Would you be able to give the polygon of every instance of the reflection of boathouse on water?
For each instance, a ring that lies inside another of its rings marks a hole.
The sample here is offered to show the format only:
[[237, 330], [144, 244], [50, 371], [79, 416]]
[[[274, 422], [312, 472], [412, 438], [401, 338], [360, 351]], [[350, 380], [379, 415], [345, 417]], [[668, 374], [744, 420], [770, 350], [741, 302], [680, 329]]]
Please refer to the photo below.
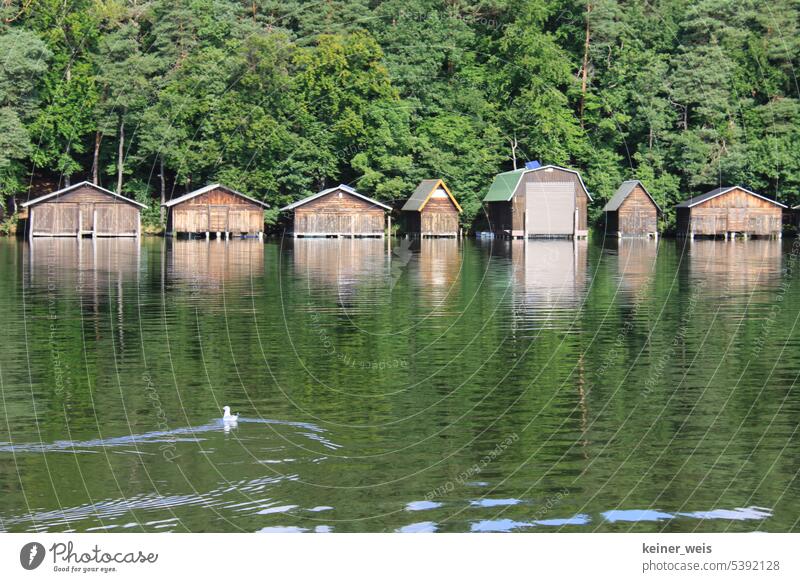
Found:
[[284, 240], [284, 248], [291, 249], [294, 270], [297, 275], [308, 280], [313, 287], [319, 286], [334, 292], [339, 298], [353, 295], [358, 288], [379, 287], [384, 289], [386, 281], [387, 251], [384, 240], [375, 238], [297, 238]]
[[588, 248], [586, 240], [554, 240], [513, 240], [510, 244], [514, 274], [515, 301], [517, 305], [556, 311], [551, 313], [543, 312], [538, 318], [563, 317], [557, 311], [562, 309], [569, 309], [570, 317], [574, 317], [574, 308], [579, 307], [585, 295], [588, 279]]
[[193, 285], [215, 287], [226, 283], [264, 277], [264, 244], [257, 239], [234, 239], [225, 241], [217, 240], [167, 239], [165, 247], [167, 271], [169, 279], [189, 283]]
[[619, 285], [620, 289], [635, 294], [646, 290], [656, 277], [656, 263], [658, 255], [659, 244], [657, 241], [645, 238], [625, 238], [607, 240], [611, 249], [616, 249], [617, 259], [617, 269], [620, 280]]
[[429, 238], [414, 239], [410, 245], [410, 250], [414, 255], [413, 259], [399, 269], [394, 269], [395, 273], [402, 275], [402, 269], [405, 270], [417, 289], [417, 293], [426, 300], [439, 304], [449, 303], [459, 295], [458, 285], [462, 266], [462, 247], [460, 241], [454, 238]]
[[28, 250], [27, 281], [31, 289], [64, 289], [77, 290], [79, 294], [101, 294], [124, 283], [138, 280], [140, 264], [140, 242], [134, 238], [100, 238], [79, 240], [74, 238], [52, 237], [36, 237], [27, 244]]
[[780, 240], [760, 239], [753, 239], [748, 241], [724, 242], [709, 240], [696, 240], [685, 247], [689, 264], [689, 271], [694, 282], [702, 281], [707, 290], [719, 290], [723, 294], [730, 291], [748, 293], [761, 290], [765, 292], [773, 293], [773, 287], [780, 281], [782, 264], [782, 245]]

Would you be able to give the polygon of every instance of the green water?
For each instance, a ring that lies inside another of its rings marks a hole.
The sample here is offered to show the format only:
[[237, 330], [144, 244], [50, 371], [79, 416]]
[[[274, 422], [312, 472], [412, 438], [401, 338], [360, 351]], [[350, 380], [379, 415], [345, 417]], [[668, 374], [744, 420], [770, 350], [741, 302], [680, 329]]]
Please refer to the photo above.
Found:
[[[0, 301], [4, 322], [0, 344], [0, 529], [9, 531], [790, 531], [800, 529], [800, 395], [795, 385], [800, 364], [800, 284], [793, 241], [605, 241], [598, 235], [591, 241], [394, 241], [390, 252], [381, 240], [187, 241], [62, 240], [0, 241]], [[242, 414], [236, 426], [220, 422], [222, 405]]]

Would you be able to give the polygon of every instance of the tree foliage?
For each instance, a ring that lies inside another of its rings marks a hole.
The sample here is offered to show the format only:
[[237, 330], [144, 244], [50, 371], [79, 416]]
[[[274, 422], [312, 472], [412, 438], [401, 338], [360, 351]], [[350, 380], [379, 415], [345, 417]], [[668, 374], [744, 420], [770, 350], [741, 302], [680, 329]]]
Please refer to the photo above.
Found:
[[0, 192], [25, 196], [29, 184], [91, 179], [153, 204], [212, 181], [222, 181], [277, 206], [340, 182], [352, 184], [380, 200], [401, 203], [421, 178], [444, 177], [463, 204], [465, 225], [480, 215], [482, 199], [493, 175], [533, 159], [579, 168], [596, 201], [594, 216], [623, 179], [641, 178], [668, 214], [677, 201], [722, 184], [742, 184], [793, 205], [800, 200], [800, 104], [795, 73], [800, 55], [800, 2], [741, 0], [415, 0], [302, 2], [298, 0], [36, 0], [4, 3], [0, 11]]

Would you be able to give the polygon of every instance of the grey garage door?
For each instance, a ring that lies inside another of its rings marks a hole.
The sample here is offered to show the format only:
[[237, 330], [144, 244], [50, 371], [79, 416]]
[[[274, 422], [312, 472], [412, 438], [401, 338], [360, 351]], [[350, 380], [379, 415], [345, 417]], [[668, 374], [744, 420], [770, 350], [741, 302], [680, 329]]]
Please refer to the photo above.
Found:
[[575, 198], [574, 187], [572, 183], [553, 182], [555, 183], [528, 183], [526, 189], [526, 224], [527, 235], [532, 236], [542, 235], [549, 236], [570, 235], [574, 234]]

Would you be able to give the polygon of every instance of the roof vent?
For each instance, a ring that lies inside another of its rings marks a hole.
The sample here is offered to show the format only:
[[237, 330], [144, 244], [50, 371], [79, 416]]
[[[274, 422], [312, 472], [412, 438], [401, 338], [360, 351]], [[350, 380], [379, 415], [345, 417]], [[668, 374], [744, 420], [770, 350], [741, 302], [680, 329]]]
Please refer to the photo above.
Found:
[[537, 160], [533, 160], [535, 161], [530, 161], [526, 162], [525, 167], [526, 169], [531, 170], [541, 167], [541, 163]]

